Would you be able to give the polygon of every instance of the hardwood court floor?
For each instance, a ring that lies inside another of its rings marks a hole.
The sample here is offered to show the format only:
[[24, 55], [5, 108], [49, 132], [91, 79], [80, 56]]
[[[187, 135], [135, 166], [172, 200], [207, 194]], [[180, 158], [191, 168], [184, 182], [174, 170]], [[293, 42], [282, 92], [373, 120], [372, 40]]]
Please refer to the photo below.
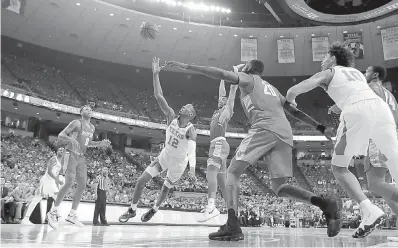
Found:
[[387, 231], [383, 230], [376, 230], [368, 237], [364, 239], [354, 239], [350, 237], [353, 230], [343, 229], [341, 233], [336, 237], [332, 238], [327, 237], [325, 229], [303, 228], [305, 229], [283, 228], [284, 227], [272, 228], [263, 227], [257, 228], [244, 228], [245, 240], [238, 242], [230, 242], [208, 241], [208, 233], [218, 230], [213, 227], [164, 226], [116, 225], [106, 227], [97, 227], [89, 225], [81, 228], [69, 225], [61, 226], [56, 231], [46, 225], [34, 225], [30, 226], [18, 225], [7, 225], [3, 224], [1, 227], [1, 247], [17, 247], [21, 248], [30, 247], [52, 248], [53, 247], [259, 247], [371, 247], [398, 247], [398, 243], [391, 242], [387, 242], [387, 236], [398, 236], [398, 231], [394, 230]]

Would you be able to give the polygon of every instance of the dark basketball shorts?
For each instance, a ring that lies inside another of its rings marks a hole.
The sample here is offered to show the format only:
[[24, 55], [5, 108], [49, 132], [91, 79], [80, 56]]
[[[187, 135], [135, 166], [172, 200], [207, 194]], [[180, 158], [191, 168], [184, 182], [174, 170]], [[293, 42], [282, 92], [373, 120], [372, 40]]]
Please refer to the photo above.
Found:
[[86, 160], [85, 156], [80, 155], [76, 154], [73, 152], [67, 151], [65, 155], [64, 162], [66, 165], [66, 174], [76, 174], [77, 177], [87, 178], [87, 169]]
[[215, 167], [219, 169], [219, 172], [226, 172], [227, 162], [227, 158], [230, 152], [230, 147], [225, 137], [219, 137], [214, 139], [210, 142], [209, 155], [207, 162], [208, 167], [210, 165]]
[[291, 177], [293, 176], [292, 157], [292, 146], [282, 140], [273, 132], [261, 129], [251, 129], [246, 137], [242, 141], [236, 152], [235, 157], [236, 161], [245, 161], [253, 165], [263, 156], [266, 156], [266, 161], [270, 174], [271, 178]]

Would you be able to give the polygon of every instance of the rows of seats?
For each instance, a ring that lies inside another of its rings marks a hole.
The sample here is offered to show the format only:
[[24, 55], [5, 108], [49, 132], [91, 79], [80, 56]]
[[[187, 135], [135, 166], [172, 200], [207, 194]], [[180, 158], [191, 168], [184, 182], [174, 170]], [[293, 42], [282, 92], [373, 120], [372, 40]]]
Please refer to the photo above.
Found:
[[[161, 123], [166, 123], [164, 114], [161, 111], [156, 100], [153, 95], [152, 79], [150, 75], [140, 75], [131, 80], [121, 79], [108, 79], [100, 76], [96, 76], [94, 72], [79, 73], [61, 68], [57, 68], [31, 59], [27, 57], [16, 56], [10, 53], [4, 52], [2, 55], [2, 76], [2, 82], [7, 85], [19, 87], [30, 93], [52, 101], [64, 103], [76, 106], [80, 106], [84, 104], [91, 103], [101, 112], [104, 110], [112, 110], [112, 114], [137, 118], [141, 116], [147, 117], [153, 121]], [[202, 117], [207, 118], [211, 117], [215, 108], [217, 107], [217, 92], [209, 92], [202, 89], [203, 92], [190, 91], [170, 85], [174, 75], [166, 74], [165, 79], [166, 83], [162, 84], [164, 95], [171, 107], [177, 111], [184, 105], [188, 103], [193, 103], [197, 110], [199, 117], [197, 122], [208, 126], [208, 122], [204, 121]], [[234, 128], [243, 128], [247, 130], [247, 121], [241, 105], [236, 101], [234, 111], [234, 115], [229, 125]], [[331, 121], [329, 116], [325, 113], [326, 109], [318, 108], [316, 109], [307, 109], [313, 116], [322, 121], [329, 124]], [[294, 125], [297, 121], [288, 115], [289, 121]], [[178, 75], [178, 80], [186, 80], [182, 76]]]

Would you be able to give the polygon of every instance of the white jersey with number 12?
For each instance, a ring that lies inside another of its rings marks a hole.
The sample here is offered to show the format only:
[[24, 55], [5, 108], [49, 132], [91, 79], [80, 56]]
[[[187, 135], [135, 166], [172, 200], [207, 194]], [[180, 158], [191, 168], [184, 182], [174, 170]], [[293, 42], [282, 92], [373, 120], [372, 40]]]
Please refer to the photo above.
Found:
[[166, 130], [166, 138], [164, 150], [168, 156], [179, 159], [186, 159], [188, 154], [188, 142], [187, 133], [189, 129], [194, 125], [190, 123], [185, 127], [180, 128], [178, 123], [178, 119], [173, 119], [169, 125]]

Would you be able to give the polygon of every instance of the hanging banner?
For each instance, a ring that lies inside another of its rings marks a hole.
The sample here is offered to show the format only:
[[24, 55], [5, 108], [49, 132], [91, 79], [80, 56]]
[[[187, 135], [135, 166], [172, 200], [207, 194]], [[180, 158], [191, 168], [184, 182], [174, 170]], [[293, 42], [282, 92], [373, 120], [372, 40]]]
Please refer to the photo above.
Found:
[[354, 53], [355, 59], [363, 59], [364, 57], [364, 52], [363, 39], [362, 32], [356, 32], [352, 33], [345, 33], [343, 34], [344, 42], [348, 40], [350, 41], [348, 45]]
[[323, 61], [324, 58], [328, 51], [329, 43], [329, 37], [315, 37], [313, 38], [312, 39], [312, 45], [313, 61]]
[[292, 39], [279, 39], [277, 40], [278, 52], [278, 63], [295, 63], [294, 43], [294, 40]]
[[398, 57], [398, 26], [394, 27], [393, 27], [381, 30], [382, 43], [383, 47], [384, 56], [384, 60], [388, 60], [397, 59]]
[[241, 61], [243, 62], [247, 62], [254, 59], [257, 59], [257, 39], [253, 38], [241, 38]]

